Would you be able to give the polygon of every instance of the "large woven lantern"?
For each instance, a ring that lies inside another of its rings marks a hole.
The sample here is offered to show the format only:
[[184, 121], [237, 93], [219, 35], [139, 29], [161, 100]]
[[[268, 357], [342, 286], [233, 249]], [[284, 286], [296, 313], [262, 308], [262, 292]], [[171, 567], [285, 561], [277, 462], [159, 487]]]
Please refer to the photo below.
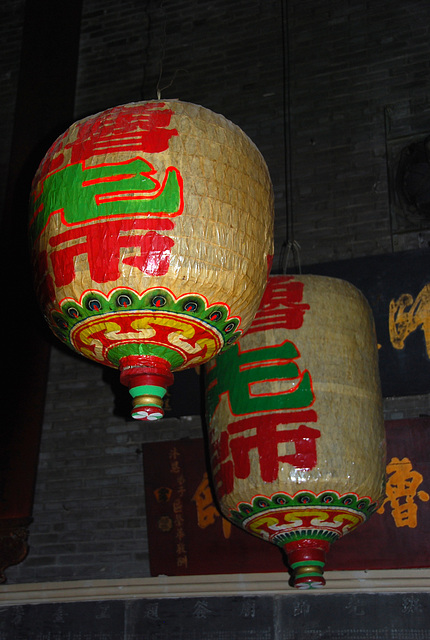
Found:
[[74, 123], [49, 149], [34, 178], [31, 196], [30, 238], [36, 276], [36, 290], [45, 316], [53, 332], [70, 347], [86, 357], [121, 371], [121, 381], [128, 386], [133, 399], [133, 418], [154, 420], [163, 416], [162, 399], [175, 371], [202, 364], [235, 342], [250, 325], [263, 295], [272, 254], [273, 201], [272, 188], [267, 166], [257, 148], [241, 130], [225, 118], [199, 106], [178, 101], [164, 102], [159, 101], [124, 104]]
[[206, 366], [207, 402], [207, 417], [214, 487], [222, 513], [231, 521], [252, 534], [285, 549], [296, 588], [320, 587], [325, 584], [323, 573], [326, 556], [331, 544], [363, 523], [376, 509], [384, 494], [385, 478], [385, 441], [375, 335], [371, 310], [361, 293], [350, 284], [337, 279], [315, 276], [271, 276], [259, 310], [247, 334], [235, 345]]

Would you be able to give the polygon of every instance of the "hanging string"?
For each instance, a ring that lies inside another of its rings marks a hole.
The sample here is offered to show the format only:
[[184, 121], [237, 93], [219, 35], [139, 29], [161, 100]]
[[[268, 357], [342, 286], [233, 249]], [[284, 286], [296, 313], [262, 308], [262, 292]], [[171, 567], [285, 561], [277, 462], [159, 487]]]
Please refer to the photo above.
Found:
[[[174, 73], [172, 80], [166, 85], [162, 87], [160, 86], [163, 75], [163, 66], [166, 54], [167, 30], [167, 17], [163, 0], [157, 6], [158, 11], [161, 12], [161, 18], [162, 22], [160, 27], [162, 31], [161, 36], [157, 42], [161, 44], [161, 48], [159, 62], [159, 72], [155, 91], [157, 100], [161, 100], [161, 92], [170, 87], [173, 83], [179, 70]], [[151, 52], [152, 41], [151, 34], [155, 33], [155, 28], [152, 17], [152, 10], [148, 2], [146, 15], [147, 17], [148, 44], [145, 51], [146, 59], [150, 58]], [[141, 86], [141, 99], [145, 99], [144, 85], [145, 83], [145, 66], [144, 64], [143, 76]]]
[[289, 35], [287, 0], [281, 0], [282, 28], [283, 83], [283, 115], [284, 149], [285, 185], [286, 229], [286, 238], [281, 248], [280, 261], [281, 270], [285, 274], [288, 270], [290, 258], [292, 261], [292, 268], [297, 268], [301, 274], [300, 253], [301, 246], [295, 241], [294, 232], [292, 201], [291, 151], [291, 132], [290, 91], [290, 58]]
[[167, 20], [166, 11], [164, 10], [163, 1], [160, 6], [160, 8], [163, 12], [163, 26], [162, 45], [162, 49], [160, 59], [160, 66], [158, 79], [156, 89], [157, 100], [161, 100], [161, 92], [167, 89], [172, 86], [179, 72], [183, 72], [188, 73], [186, 69], [181, 68], [177, 68], [174, 72], [171, 81], [167, 84], [162, 87], [160, 86], [163, 74], [163, 65], [165, 58], [166, 54], [167, 32]]
[[182, 71], [186, 72], [186, 70], [184, 69], [176, 69], [174, 73], [171, 81], [166, 85], [162, 87], [159, 86], [160, 84], [161, 79], [162, 75], [162, 66], [161, 64], [160, 72], [159, 81], [158, 81], [156, 90], [157, 96], [157, 100], [161, 100], [161, 92], [173, 85], [174, 82], [176, 77], [180, 71]]
[[[147, 100], [146, 89], [147, 66], [150, 60], [154, 58], [153, 52], [152, 50], [156, 32], [154, 24], [153, 15], [154, 11], [151, 0], [148, 0], [145, 6], [145, 19], [146, 17], [145, 32], [142, 39], [146, 40], [146, 45], [143, 49], [143, 54], [142, 77], [140, 87], [140, 100]], [[166, 31], [166, 20], [163, 4], [162, 0], [157, 7], [157, 8], [163, 12], [163, 27], [162, 50], [160, 56], [160, 75], [159, 73], [158, 84], [160, 81], [162, 64], [165, 53]], [[157, 40], [158, 45], [159, 40]]]
[[283, 274], [285, 274], [288, 270], [289, 259], [292, 259], [293, 268], [297, 268], [299, 274], [301, 274], [301, 270], [300, 253], [301, 248], [298, 242], [294, 240], [291, 242], [287, 242], [286, 246], [285, 259], [283, 269]]
[[166, 13], [164, 7], [164, 3], [161, 1], [160, 8], [163, 13], [163, 23], [162, 46], [160, 59], [159, 74], [157, 82], [156, 89], [157, 100], [161, 100], [161, 91], [168, 87], [160, 88], [160, 85], [163, 73], [163, 63], [165, 58], [166, 52], [167, 30], [167, 20]]
[[160, 101], [161, 99], [161, 94], [160, 83], [162, 75], [162, 63], [160, 63], [160, 71], [158, 80], [156, 88], [156, 92], [157, 100]]

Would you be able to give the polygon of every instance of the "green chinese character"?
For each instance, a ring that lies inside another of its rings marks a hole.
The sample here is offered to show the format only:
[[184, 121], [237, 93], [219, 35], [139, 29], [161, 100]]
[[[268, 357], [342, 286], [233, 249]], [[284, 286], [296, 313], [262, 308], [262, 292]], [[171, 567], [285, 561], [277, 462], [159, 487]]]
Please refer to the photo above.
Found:
[[105, 165], [83, 169], [82, 163], [70, 165], [52, 174], [45, 179], [42, 192], [34, 203], [34, 211], [39, 210], [31, 231], [33, 238], [37, 237], [46, 224], [50, 215], [54, 212], [64, 209], [64, 218], [67, 224], [75, 224], [99, 218], [120, 215], [141, 215], [168, 216], [181, 215], [183, 202], [181, 176], [175, 167], [167, 169], [163, 186], [150, 177], [154, 172], [153, 167], [142, 159], [137, 158], [129, 162], [110, 165]]
[[[314, 398], [309, 371], [301, 373], [294, 360], [301, 356], [293, 343], [287, 340], [281, 345], [270, 346], [259, 349], [240, 352], [238, 345], [234, 345], [227, 351], [219, 355], [216, 360], [216, 365], [207, 373], [208, 403], [209, 415], [212, 416], [222, 394], [228, 393], [231, 409], [234, 415], [243, 415], [254, 412], [303, 408], [312, 405]], [[289, 390], [274, 394], [260, 395], [252, 395], [251, 387], [253, 383], [263, 382], [271, 380], [299, 380], [299, 382]], [[273, 361], [283, 361], [278, 364]]]

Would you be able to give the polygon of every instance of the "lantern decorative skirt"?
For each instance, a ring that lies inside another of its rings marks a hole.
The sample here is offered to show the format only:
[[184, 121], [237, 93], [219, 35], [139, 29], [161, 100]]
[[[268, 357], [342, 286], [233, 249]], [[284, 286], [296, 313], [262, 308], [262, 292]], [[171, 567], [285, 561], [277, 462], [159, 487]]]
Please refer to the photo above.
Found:
[[369, 306], [361, 293], [350, 284], [336, 279], [317, 276], [271, 276], [260, 307], [249, 330], [238, 343], [206, 365], [206, 400], [213, 483], [220, 508], [225, 517], [252, 534], [277, 545], [285, 550], [296, 588], [320, 587], [325, 584], [323, 573], [326, 554], [331, 544], [363, 523], [377, 508], [385, 492], [385, 440], [374, 324]]
[[201, 365], [234, 343], [250, 325], [263, 295], [273, 251], [273, 192], [267, 167], [257, 148], [241, 130], [225, 118], [199, 106], [178, 101], [123, 104], [77, 122], [54, 142], [40, 165], [32, 185], [29, 231], [38, 299], [51, 329], [63, 342], [83, 356], [119, 370], [121, 381], [128, 386], [133, 399], [132, 417], [153, 421], [163, 415], [162, 399], [174, 371]]

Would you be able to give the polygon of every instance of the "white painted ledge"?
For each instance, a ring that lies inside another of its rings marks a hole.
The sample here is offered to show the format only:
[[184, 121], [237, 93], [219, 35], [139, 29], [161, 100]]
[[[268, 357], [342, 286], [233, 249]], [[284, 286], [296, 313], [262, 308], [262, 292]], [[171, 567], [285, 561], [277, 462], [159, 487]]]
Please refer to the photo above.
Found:
[[407, 570], [349, 571], [328, 572], [324, 573], [327, 583], [325, 587], [317, 590], [300, 591], [288, 586], [289, 574], [285, 572], [264, 574], [238, 574], [172, 577], [162, 576], [154, 578], [111, 580], [94, 580], [6, 585], [0, 586], [0, 606], [62, 602], [130, 599], [192, 597], [263, 595], [272, 595], [293, 596], [298, 594], [315, 596], [335, 593], [430, 592], [430, 569], [413, 569]]

